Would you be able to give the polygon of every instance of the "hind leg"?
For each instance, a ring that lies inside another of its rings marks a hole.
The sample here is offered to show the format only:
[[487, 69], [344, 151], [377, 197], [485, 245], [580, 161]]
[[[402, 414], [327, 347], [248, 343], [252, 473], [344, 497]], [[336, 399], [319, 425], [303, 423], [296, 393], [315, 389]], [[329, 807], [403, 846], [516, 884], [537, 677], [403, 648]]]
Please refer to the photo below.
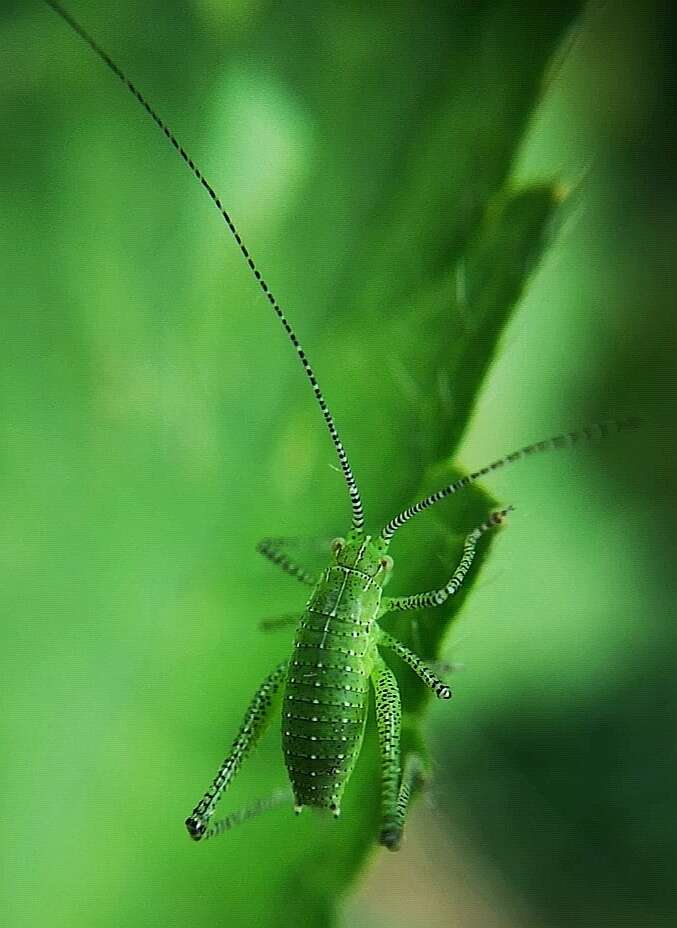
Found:
[[270, 797], [260, 800], [250, 806], [232, 813], [220, 820], [211, 823], [203, 835], [204, 840], [218, 836], [247, 821], [265, 812], [287, 805], [292, 806], [293, 794], [290, 787], [277, 789]]
[[239, 732], [234, 741], [230, 751], [218, 771], [212, 783], [185, 823], [191, 838], [198, 841], [205, 837], [211, 817], [221, 796], [226, 789], [263, 732], [269, 720], [276, 697], [286, 674], [287, 661], [277, 667], [264, 681], [257, 691], [248, 709]]
[[400, 755], [401, 727], [401, 706], [399, 690], [395, 676], [379, 655], [376, 660], [372, 675], [376, 704], [376, 713], [382, 768], [382, 809], [379, 842], [391, 850], [398, 850], [401, 841], [404, 825], [412, 792], [421, 783], [423, 776], [423, 763], [418, 754], [413, 753], [408, 756], [402, 773]]

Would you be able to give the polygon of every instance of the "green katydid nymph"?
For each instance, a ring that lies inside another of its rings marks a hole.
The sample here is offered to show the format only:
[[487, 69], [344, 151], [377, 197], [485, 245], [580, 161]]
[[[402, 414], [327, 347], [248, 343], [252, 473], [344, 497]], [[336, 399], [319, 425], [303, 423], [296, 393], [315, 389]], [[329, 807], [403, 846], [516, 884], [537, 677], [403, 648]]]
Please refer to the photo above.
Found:
[[[433, 666], [385, 631], [379, 620], [388, 613], [439, 606], [457, 593], [469, 571], [483, 535], [503, 523], [512, 507], [501, 508], [467, 533], [460, 560], [442, 587], [413, 595], [390, 597], [383, 590], [395, 567], [388, 548], [397, 531], [412, 518], [498, 468], [535, 452], [568, 446], [580, 440], [606, 434], [629, 423], [612, 422], [549, 439], [522, 448], [443, 487], [398, 514], [373, 534], [367, 533], [361, 494], [332, 414], [306, 354], [282, 308], [268, 286], [218, 194], [151, 104], [106, 52], [57, 0], [44, 0], [121, 80], [161, 131], [211, 199], [295, 351], [319, 407], [343, 474], [352, 516], [346, 536], [332, 541], [330, 560], [318, 578], [295, 561], [283, 539], [267, 539], [258, 546], [262, 554], [311, 590], [305, 608], [297, 621], [291, 657], [277, 665], [256, 691], [232, 746], [212, 782], [185, 822], [190, 837], [197, 841], [218, 835], [259, 811], [287, 801], [299, 812], [308, 805], [340, 814], [342, 798], [361, 749], [373, 689], [381, 760], [381, 821], [379, 842], [390, 849], [399, 848], [411, 796], [425, 778], [424, 760], [416, 753], [401, 757], [401, 706], [397, 679], [381, 654], [384, 650], [396, 653], [439, 699], [449, 699], [452, 692]], [[291, 787], [257, 806], [216, 822], [215, 808], [279, 706], [281, 718], [282, 749]]]

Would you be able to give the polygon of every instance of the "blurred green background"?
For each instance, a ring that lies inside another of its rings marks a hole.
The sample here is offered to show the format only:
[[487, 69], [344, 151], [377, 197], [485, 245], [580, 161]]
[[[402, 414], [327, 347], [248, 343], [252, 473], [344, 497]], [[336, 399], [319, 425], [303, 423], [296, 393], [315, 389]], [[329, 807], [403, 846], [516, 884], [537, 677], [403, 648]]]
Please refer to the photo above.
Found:
[[[264, 534], [332, 536], [345, 530], [348, 511], [332, 452], [298, 364], [208, 202], [130, 97], [43, 3], [4, 1], [0, 11], [0, 177], [2, 566], [3, 922], [10, 925], [154, 926], [339, 924], [347, 928], [467, 926], [668, 926], [676, 923], [675, 667], [675, 340], [674, 13], [659, 3], [548, 4], [518, 3], [271, 4], [258, 0], [89, 4], [73, 0], [72, 8], [145, 91], [217, 186], [314, 361], [358, 475], [373, 528], [412, 499], [457, 448], [456, 461], [471, 468], [532, 440], [612, 415], [640, 414], [643, 430], [593, 447], [530, 461], [491, 478], [491, 495], [516, 507], [443, 645], [443, 656], [464, 663], [451, 704], [433, 705], [425, 720], [434, 780], [416, 807], [400, 854], [371, 851], [377, 786], [370, 741], [340, 822], [280, 810], [204, 847], [189, 843], [182, 823], [217, 767], [256, 685], [289, 648], [290, 633], [261, 634], [260, 619], [302, 608], [305, 593], [255, 555], [253, 546]], [[432, 520], [393, 548], [407, 592], [448, 571]], [[223, 810], [236, 809], [285, 782], [278, 741], [271, 731], [228, 795]], [[569, 195], [553, 219], [549, 183]], [[455, 543], [476, 516], [459, 509]], [[533, 268], [525, 295], [500, 339], [501, 329]], [[444, 626], [421, 628], [431, 651]], [[424, 706], [404, 681], [411, 706]]]

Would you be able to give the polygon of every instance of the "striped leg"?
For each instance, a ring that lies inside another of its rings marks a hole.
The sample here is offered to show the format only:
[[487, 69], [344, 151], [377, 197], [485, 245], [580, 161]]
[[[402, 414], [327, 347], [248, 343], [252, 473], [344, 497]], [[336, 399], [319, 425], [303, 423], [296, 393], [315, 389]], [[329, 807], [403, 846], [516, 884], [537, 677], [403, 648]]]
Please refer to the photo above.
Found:
[[[397, 800], [397, 815], [399, 826], [399, 839], [401, 837], [412, 793], [424, 783], [424, 767], [422, 759], [419, 754], [413, 753], [407, 756], [404, 767]], [[397, 844], [393, 846], [382, 841], [391, 850], [397, 850]]]
[[466, 538], [464, 544], [463, 554], [457, 568], [446, 585], [440, 589], [404, 597], [384, 597], [380, 611], [381, 615], [391, 611], [415, 610], [442, 605], [445, 601], [459, 590], [465, 578], [469, 571], [475, 556], [477, 543], [481, 536], [494, 527], [502, 524], [506, 516], [514, 508], [511, 506], [492, 514], [490, 518], [472, 531]]
[[257, 545], [257, 551], [288, 574], [308, 586], [315, 586], [316, 579], [302, 567], [297, 564], [285, 553], [285, 549], [292, 541], [280, 538], [266, 538]]
[[212, 823], [207, 829], [203, 836], [204, 840], [218, 836], [247, 821], [267, 811], [286, 805], [292, 806], [293, 792], [289, 786], [275, 791], [271, 796], [241, 810], [234, 812], [220, 820]]
[[374, 688], [377, 724], [382, 766], [382, 818], [379, 842], [392, 850], [397, 849], [401, 839], [403, 823], [400, 818], [398, 807], [398, 793], [401, 769], [400, 757], [401, 707], [399, 690], [395, 676], [379, 655], [377, 655], [371, 677]]
[[212, 783], [185, 823], [190, 836], [197, 841], [204, 837], [208, 829], [208, 823], [221, 796], [239, 769], [243, 761], [253, 748], [269, 720], [275, 696], [278, 691], [286, 673], [287, 661], [277, 667], [264, 681], [253, 698], [239, 732], [234, 741], [230, 752], [223, 762]]
[[430, 669], [429, 662], [424, 661], [399, 641], [391, 636], [383, 630], [379, 628], [377, 643], [382, 647], [388, 648], [398, 655], [417, 675], [424, 683], [434, 691], [438, 698], [449, 699], [452, 694], [450, 689], [445, 682]]
[[398, 849], [402, 838], [404, 825], [412, 792], [423, 781], [423, 763], [418, 754], [412, 753], [407, 758], [402, 775], [400, 761], [401, 709], [399, 690], [396, 679], [381, 657], [377, 656], [371, 680], [375, 689], [376, 715], [382, 766], [382, 817], [379, 843], [393, 851]]
[[277, 616], [260, 621], [259, 628], [263, 631], [275, 631], [297, 625], [300, 619], [300, 613], [294, 613]]

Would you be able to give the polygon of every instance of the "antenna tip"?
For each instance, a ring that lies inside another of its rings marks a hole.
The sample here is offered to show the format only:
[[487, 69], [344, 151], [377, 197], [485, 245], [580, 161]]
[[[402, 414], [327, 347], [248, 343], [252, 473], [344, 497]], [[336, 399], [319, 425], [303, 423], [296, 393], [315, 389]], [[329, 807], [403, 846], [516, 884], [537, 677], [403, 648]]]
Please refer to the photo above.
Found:
[[509, 505], [501, 510], [495, 512], [491, 514], [489, 521], [491, 525], [499, 526], [504, 522], [508, 514], [514, 511], [515, 507], [513, 505]]

